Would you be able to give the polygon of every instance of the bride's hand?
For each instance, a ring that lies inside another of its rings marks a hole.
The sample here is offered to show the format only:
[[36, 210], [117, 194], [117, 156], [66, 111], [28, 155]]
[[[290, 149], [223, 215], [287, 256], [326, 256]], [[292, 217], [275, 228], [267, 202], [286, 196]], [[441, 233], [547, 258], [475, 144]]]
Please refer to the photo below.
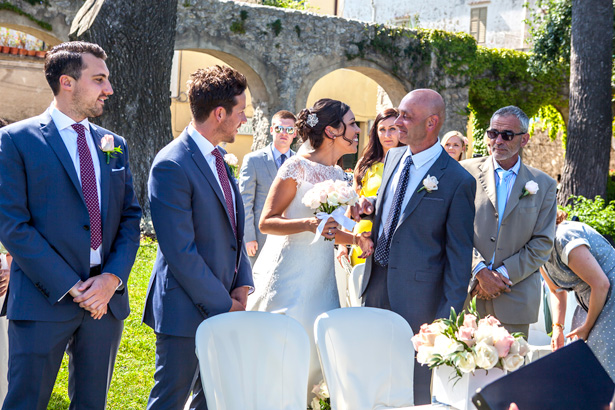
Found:
[[[334, 239], [336, 233], [338, 229], [338, 223], [334, 219], [330, 217], [324, 226], [323, 230], [321, 234], [324, 237], [328, 239]], [[310, 231], [315, 233], [319, 225], [322, 221], [316, 217], [308, 219], [308, 226]]]
[[364, 259], [373, 254], [374, 249], [373, 242], [371, 238], [371, 231], [367, 232], [363, 232], [357, 235], [356, 234], [357, 241], [357, 245], [361, 248], [362, 254], [358, 257]]

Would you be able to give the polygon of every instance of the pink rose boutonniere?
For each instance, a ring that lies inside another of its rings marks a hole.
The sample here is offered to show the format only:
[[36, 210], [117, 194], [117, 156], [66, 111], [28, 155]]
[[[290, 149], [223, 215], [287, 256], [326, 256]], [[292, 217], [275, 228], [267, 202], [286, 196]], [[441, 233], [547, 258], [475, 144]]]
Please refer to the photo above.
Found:
[[115, 158], [117, 153], [123, 154], [121, 147], [114, 147], [114, 139], [112, 135], [106, 133], [101, 139], [101, 145], [100, 149], [106, 154], [106, 163], [109, 164], [110, 158]]

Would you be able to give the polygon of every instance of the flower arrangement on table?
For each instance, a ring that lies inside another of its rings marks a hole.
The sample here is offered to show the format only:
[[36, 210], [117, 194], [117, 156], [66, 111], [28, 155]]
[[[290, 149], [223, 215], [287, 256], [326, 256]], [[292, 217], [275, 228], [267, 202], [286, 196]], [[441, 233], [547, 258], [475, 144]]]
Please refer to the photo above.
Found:
[[411, 338], [417, 354], [417, 361], [422, 364], [426, 364], [431, 369], [444, 365], [448, 365], [454, 369], [458, 378], [477, 369], [489, 370], [495, 367], [508, 371], [515, 371], [524, 364], [526, 355], [529, 351], [529, 346], [521, 333], [510, 334], [495, 317], [489, 316], [481, 319], [476, 310], [476, 297], [471, 302], [467, 314], [463, 311], [457, 315], [452, 307], [449, 319], [439, 319], [430, 324], [421, 325], [420, 332]]
[[[345, 228], [351, 232], [354, 227], [355, 223], [348, 218], [344, 214], [346, 206], [352, 206], [360, 199], [355, 191], [346, 181], [342, 180], [333, 181], [327, 180], [316, 184], [309, 190], [305, 194], [302, 199], [302, 203], [309, 208], [315, 210], [316, 217], [321, 220], [317, 229], [315, 237], [312, 243], [316, 241], [322, 233], [327, 220], [331, 217]], [[333, 240], [331, 239], [325, 238], [325, 240]]]
[[328, 388], [325, 382], [321, 381], [319, 384], [315, 385], [312, 391], [316, 397], [313, 398], [311, 404], [311, 410], [331, 410], [330, 399]]

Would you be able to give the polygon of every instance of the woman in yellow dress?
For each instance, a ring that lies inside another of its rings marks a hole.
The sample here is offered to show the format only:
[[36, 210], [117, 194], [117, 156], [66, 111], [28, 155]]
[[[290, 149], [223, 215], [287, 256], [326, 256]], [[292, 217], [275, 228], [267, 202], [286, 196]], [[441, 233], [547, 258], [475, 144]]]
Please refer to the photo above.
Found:
[[[369, 141], [362, 154], [355, 168], [353, 185], [356, 191], [362, 196], [376, 196], [376, 195], [381, 184], [384, 164], [384, 158], [389, 149], [397, 146], [404, 145], [399, 143], [399, 130], [394, 124], [398, 114], [397, 110], [393, 108], [389, 108], [378, 114], [370, 131], [369, 136]], [[350, 257], [352, 266], [366, 262], [366, 260], [358, 257], [362, 253], [359, 247], [354, 246]], [[354, 234], [371, 231], [372, 226], [372, 222], [367, 220], [362, 220], [355, 227]]]

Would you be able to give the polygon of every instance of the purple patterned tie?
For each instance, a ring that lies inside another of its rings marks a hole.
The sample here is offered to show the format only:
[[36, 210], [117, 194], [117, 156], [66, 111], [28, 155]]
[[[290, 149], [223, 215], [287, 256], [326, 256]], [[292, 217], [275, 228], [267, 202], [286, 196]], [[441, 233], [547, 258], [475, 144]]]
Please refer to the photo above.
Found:
[[223, 191], [227, 208], [228, 213], [230, 218], [235, 237], [237, 237], [237, 230], [235, 218], [234, 208], [231, 190], [231, 186], [228, 177], [225, 164], [222, 156], [220, 152], [216, 147], [212, 152], [216, 160], [216, 168], [221, 186]]
[[91, 248], [95, 250], [98, 249], [102, 242], [102, 237], [101, 218], [99, 206], [96, 177], [93, 163], [90, 151], [87, 145], [85, 133], [85, 127], [81, 124], [76, 123], [71, 126], [78, 133], [77, 144], [79, 157], [80, 175], [82, 191], [86, 204], [90, 220]]

